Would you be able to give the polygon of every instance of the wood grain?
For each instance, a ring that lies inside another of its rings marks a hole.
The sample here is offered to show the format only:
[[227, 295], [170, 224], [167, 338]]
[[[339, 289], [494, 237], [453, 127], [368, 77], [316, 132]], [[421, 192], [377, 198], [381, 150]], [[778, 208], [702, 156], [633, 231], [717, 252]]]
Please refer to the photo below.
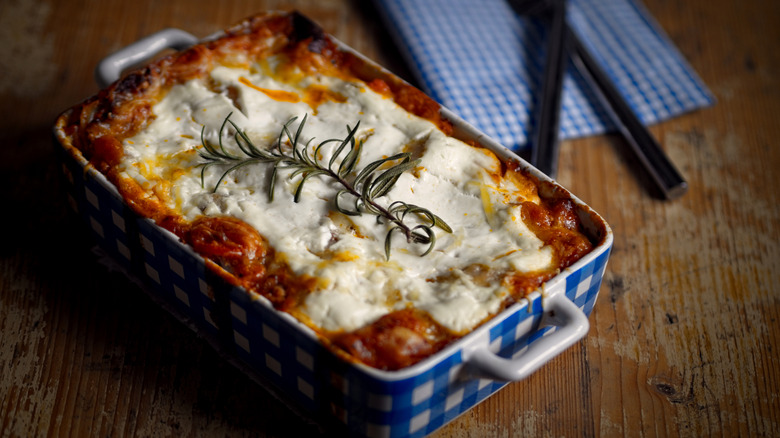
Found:
[[[615, 232], [615, 246], [587, 338], [555, 359], [525, 381], [512, 384], [436, 433], [438, 437], [505, 436], [780, 436], [780, 210], [778, 206], [780, 115], [780, 50], [780, 2], [718, 0], [678, 2], [646, 0], [647, 7], [716, 96], [718, 104], [651, 127], [654, 134], [689, 181], [691, 190], [676, 202], [659, 201], [646, 191], [647, 180], [618, 137], [600, 136], [563, 143], [558, 180], [605, 216]], [[259, 10], [296, 8], [318, 21], [328, 32], [407, 78], [412, 79], [370, 3], [356, 0], [288, 1], [92, 2], [73, 0], [7, 1], [0, 3], [0, 196], [3, 235], [0, 239], [0, 436], [182, 436], [200, 435], [261, 436], [316, 436], [323, 432], [276, 400], [115, 273], [100, 265], [67, 212], [50, 141], [50, 127], [58, 112], [97, 91], [91, 72], [100, 57], [156, 30], [176, 26], [202, 37]]]

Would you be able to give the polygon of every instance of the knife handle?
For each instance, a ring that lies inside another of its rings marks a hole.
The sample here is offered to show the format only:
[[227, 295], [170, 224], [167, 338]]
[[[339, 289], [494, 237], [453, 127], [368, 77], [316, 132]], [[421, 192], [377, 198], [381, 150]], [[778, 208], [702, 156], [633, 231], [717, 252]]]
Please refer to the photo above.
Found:
[[546, 61], [541, 95], [538, 101], [539, 108], [536, 112], [537, 118], [532, 140], [531, 164], [544, 173], [552, 178], [556, 177], [560, 144], [560, 115], [563, 90], [563, 83], [568, 57], [568, 32], [566, 22], [566, 0], [551, 0], [549, 6], [550, 24], [547, 29]]
[[688, 184], [671, 162], [661, 147], [649, 131], [639, 119], [607, 75], [600, 67], [574, 31], [568, 28], [569, 40], [572, 47], [571, 56], [572, 63], [591, 86], [592, 90], [619, 130], [665, 199], [670, 200], [678, 198], [685, 194], [688, 188]]

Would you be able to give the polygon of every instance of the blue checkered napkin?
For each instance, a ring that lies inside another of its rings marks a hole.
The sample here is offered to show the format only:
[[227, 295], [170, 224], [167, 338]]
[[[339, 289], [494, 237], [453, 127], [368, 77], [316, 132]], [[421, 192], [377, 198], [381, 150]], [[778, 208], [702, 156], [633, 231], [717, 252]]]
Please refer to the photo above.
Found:
[[[532, 118], [535, 96], [541, 85], [544, 68], [544, 26], [537, 20], [516, 15], [506, 0], [375, 0], [426, 92], [473, 125], [506, 146], [521, 150], [526, 145], [533, 122]], [[713, 97], [646, 10], [632, 0], [570, 0], [568, 21], [605, 70], [644, 123], [653, 123], [714, 103]], [[614, 127], [582, 79], [570, 65], [564, 81], [561, 121], [561, 137], [568, 138], [603, 133]]]

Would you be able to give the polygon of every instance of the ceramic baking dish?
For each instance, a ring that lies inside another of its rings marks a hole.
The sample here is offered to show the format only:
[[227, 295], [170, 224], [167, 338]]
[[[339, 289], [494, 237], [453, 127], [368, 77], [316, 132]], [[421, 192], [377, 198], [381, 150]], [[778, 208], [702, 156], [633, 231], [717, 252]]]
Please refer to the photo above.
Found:
[[[275, 310], [267, 300], [251, 298], [245, 290], [231, 285], [207, 269], [204, 259], [168, 231], [139, 216], [126, 205], [116, 188], [74, 148], [58, 147], [70, 202], [102, 249], [128, 270], [128, 275], [140, 279], [156, 301], [203, 336], [230, 359], [239, 358], [241, 367], [303, 414], [356, 436], [422, 436], [430, 433], [500, 390], [508, 382], [525, 378], [555, 356], [585, 336], [612, 245], [612, 232], [602, 218], [574, 196], [580, 219], [596, 248], [524, 299], [504, 311], [453, 344], [413, 366], [396, 371], [383, 371], [340, 358], [322, 345], [313, 331], [288, 314]], [[122, 71], [168, 48], [181, 49], [197, 42], [197, 38], [179, 29], [166, 29], [141, 40], [105, 58], [96, 69], [96, 79], [102, 87], [118, 79]], [[477, 141], [503, 159], [519, 161], [539, 181], [553, 181], [443, 107], [440, 113], [454, 124], [456, 138]], [[364, 58], [367, 66], [385, 72], [380, 67]], [[564, 190], [554, 182], [546, 189]], [[352, 51], [348, 46], [338, 43], [343, 50]]]

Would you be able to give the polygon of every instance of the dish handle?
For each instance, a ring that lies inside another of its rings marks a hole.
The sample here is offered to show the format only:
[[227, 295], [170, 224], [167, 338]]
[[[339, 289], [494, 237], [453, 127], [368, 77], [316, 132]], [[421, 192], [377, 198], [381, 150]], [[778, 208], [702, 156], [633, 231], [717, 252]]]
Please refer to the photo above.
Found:
[[167, 28], [143, 38], [103, 58], [98, 64], [95, 70], [95, 78], [100, 88], [104, 88], [120, 78], [121, 73], [128, 68], [149, 60], [157, 54], [166, 49], [182, 50], [198, 42], [198, 38], [182, 30], [173, 28]]
[[474, 377], [480, 377], [503, 381], [518, 381], [527, 377], [551, 359], [570, 347], [584, 337], [590, 328], [587, 316], [581, 309], [563, 294], [557, 294], [547, 300], [544, 306], [545, 312], [539, 327], [550, 326], [558, 327], [555, 331], [532, 342], [524, 352], [518, 357], [509, 359], [499, 356], [483, 347], [473, 351], [468, 361], [468, 374]]

